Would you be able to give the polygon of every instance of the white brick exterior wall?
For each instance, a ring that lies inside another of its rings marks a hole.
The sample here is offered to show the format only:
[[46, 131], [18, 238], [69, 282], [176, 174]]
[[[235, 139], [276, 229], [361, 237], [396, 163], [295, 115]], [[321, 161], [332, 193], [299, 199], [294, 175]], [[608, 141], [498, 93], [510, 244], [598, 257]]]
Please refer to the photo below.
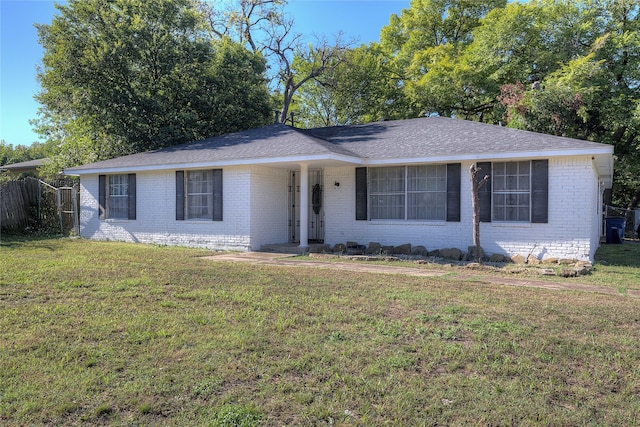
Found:
[[251, 248], [251, 240], [249, 234], [250, 214], [249, 210], [250, 200], [247, 193], [250, 187], [251, 177], [248, 168], [224, 168], [223, 173], [223, 221], [204, 221], [176, 220], [176, 210], [175, 171], [141, 172], [136, 173], [137, 189], [137, 220], [100, 220], [98, 216], [98, 175], [82, 176], [81, 181], [81, 237], [102, 240], [111, 240], [209, 248], [246, 250]]
[[[550, 257], [592, 260], [599, 243], [601, 224], [601, 192], [597, 176], [590, 156], [565, 158], [553, 158], [549, 160], [549, 212], [548, 223], [543, 224], [494, 222], [481, 224], [480, 235], [481, 244], [486, 253], [498, 253], [508, 255], [520, 254], [526, 257], [531, 253], [541, 259]], [[461, 185], [461, 222], [429, 221], [355, 221], [355, 173], [353, 167], [325, 168], [325, 182], [340, 181], [340, 187], [328, 188], [325, 208], [326, 226], [325, 242], [331, 244], [355, 241], [361, 244], [376, 242], [386, 245], [398, 245], [406, 243], [425, 246], [429, 250], [455, 247], [465, 251], [473, 244], [471, 194], [469, 172], [470, 162], [463, 162]]]
[[[99, 220], [98, 215], [98, 175], [83, 175], [81, 179], [81, 235], [86, 238], [239, 250], [258, 250], [263, 244], [284, 243], [288, 238], [288, 169], [252, 166], [223, 168], [223, 221], [176, 221], [175, 216], [175, 171], [137, 172], [137, 220]], [[548, 224], [491, 222], [481, 224], [481, 245], [487, 253], [534, 255], [542, 259], [548, 257], [592, 260], [599, 243], [601, 228], [601, 187], [590, 156], [549, 158], [549, 207]], [[466, 251], [472, 244], [472, 217], [470, 197], [469, 162], [463, 162], [461, 185], [461, 222], [427, 221], [355, 221], [355, 166], [324, 168], [324, 197], [325, 243], [332, 245], [352, 240], [365, 245], [374, 241], [386, 245], [412, 244], [425, 246], [428, 250], [454, 247]]]
[[264, 244], [285, 243], [288, 239], [288, 170], [262, 167], [253, 167], [251, 178], [251, 233], [251, 250], [259, 250]]

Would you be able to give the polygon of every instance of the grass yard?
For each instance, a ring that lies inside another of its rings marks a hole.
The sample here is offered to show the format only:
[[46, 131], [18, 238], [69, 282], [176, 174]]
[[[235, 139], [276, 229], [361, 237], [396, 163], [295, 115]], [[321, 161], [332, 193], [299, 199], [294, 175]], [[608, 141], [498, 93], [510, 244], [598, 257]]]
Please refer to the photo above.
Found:
[[[201, 258], [211, 252], [191, 249], [64, 239], [1, 242], [0, 251], [0, 425], [197, 425], [224, 426], [283, 425], [640, 425], [640, 298], [589, 293], [500, 286], [455, 277], [425, 278], [217, 262]], [[573, 279], [625, 289], [640, 282], [640, 246], [604, 246], [593, 276]]]

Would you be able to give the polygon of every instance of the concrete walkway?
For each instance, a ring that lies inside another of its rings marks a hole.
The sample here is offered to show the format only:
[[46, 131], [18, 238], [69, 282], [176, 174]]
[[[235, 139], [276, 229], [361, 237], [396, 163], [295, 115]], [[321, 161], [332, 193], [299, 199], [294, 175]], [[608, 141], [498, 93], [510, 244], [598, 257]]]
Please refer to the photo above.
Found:
[[305, 261], [292, 259], [297, 255], [263, 252], [244, 252], [242, 253], [229, 253], [211, 256], [204, 258], [218, 262], [243, 262], [258, 265], [266, 265], [296, 268], [304, 268], [327, 269], [343, 271], [379, 274], [407, 275], [417, 277], [439, 277], [450, 276], [458, 280], [497, 285], [539, 288], [553, 290], [578, 291], [598, 293], [616, 296], [624, 296], [640, 298], [640, 290], [628, 290], [624, 295], [614, 288], [577, 283], [570, 279], [564, 282], [556, 282], [524, 278], [506, 277], [483, 271], [469, 271], [461, 267], [454, 267], [448, 270], [421, 268], [405, 266], [394, 266], [373, 264], [365, 262], [328, 262], [321, 259]]

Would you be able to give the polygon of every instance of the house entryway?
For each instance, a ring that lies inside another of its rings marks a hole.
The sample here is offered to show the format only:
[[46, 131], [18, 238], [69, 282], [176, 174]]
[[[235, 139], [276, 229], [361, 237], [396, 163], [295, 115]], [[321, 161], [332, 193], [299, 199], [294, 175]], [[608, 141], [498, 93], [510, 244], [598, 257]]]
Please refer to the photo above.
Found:
[[[308, 174], [308, 241], [311, 243], [322, 243], [324, 240], [324, 195], [323, 172], [321, 169], [309, 169]], [[301, 201], [300, 192], [300, 171], [290, 171], [288, 188], [289, 194], [289, 216], [288, 220], [289, 228], [289, 242], [300, 242], [300, 205]]]

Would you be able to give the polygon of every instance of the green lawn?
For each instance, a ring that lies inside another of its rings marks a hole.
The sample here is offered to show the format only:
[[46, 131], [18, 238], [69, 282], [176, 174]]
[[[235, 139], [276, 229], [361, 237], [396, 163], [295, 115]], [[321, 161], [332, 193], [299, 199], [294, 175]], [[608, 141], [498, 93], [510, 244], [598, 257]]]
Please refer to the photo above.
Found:
[[[7, 425], [396, 425], [640, 425], [640, 299], [591, 293], [496, 286], [458, 278], [453, 274], [434, 279], [214, 262], [201, 257], [211, 253], [201, 250], [65, 239], [4, 241], [0, 247], [0, 424]], [[626, 289], [640, 282], [640, 245], [603, 245], [594, 274], [573, 280]]]

